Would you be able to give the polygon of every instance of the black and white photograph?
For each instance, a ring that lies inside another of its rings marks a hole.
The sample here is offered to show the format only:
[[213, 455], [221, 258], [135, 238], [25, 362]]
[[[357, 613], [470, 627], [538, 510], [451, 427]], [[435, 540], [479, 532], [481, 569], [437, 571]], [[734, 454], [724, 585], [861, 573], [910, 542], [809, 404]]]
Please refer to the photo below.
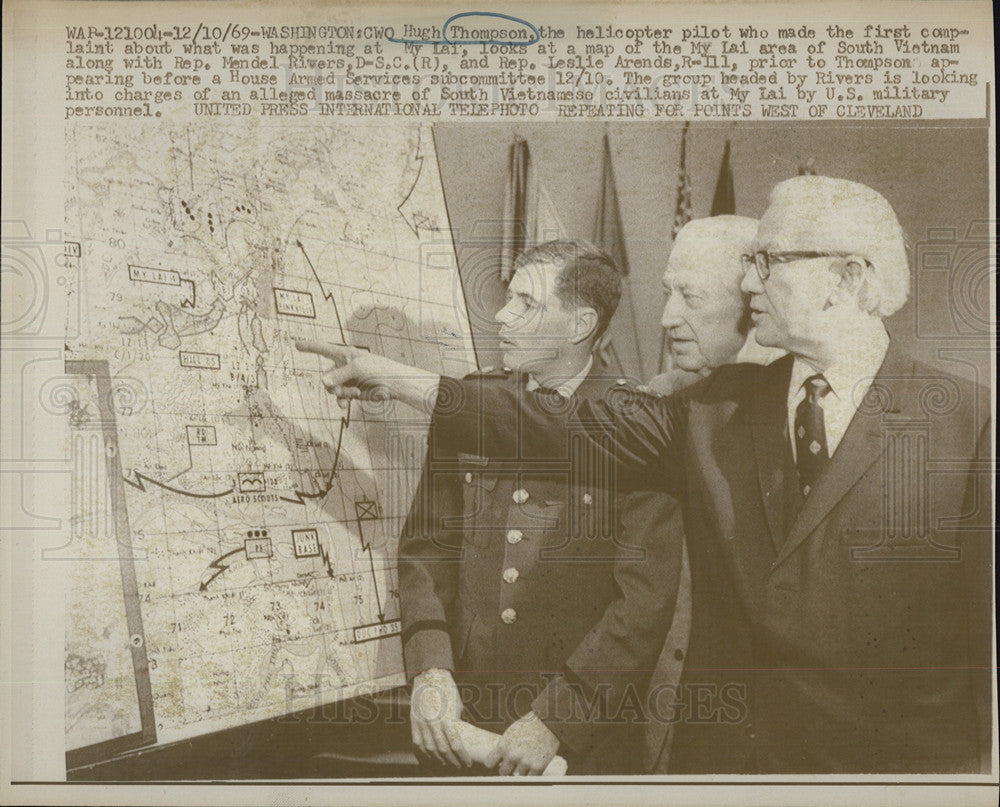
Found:
[[[81, 20], [84, 2], [51, 4], [71, 21], [52, 33], [55, 126], [31, 146], [23, 86], [5, 110], [4, 163], [24, 185], [3, 184], [3, 459], [5, 789], [29, 803], [253, 803], [300, 798], [326, 804], [507, 798], [527, 803], [813, 803], [824, 796], [852, 803], [990, 803], [998, 791], [994, 450], [997, 273], [992, 76], [967, 66], [989, 33], [955, 25], [936, 2], [891, 25], [823, 3], [830, 25], [769, 7], [757, 30], [749, 3], [732, 20], [632, 7], [623, 23], [598, 3], [577, 19], [511, 9], [379, 10], [332, 3], [327, 15], [226, 4], [221, 16], [186, 7], [171, 31], [168, 3], [100, 4], [100, 28]], [[146, 23], [103, 28], [110, 5], [155, 10]], [[56, 153], [36, 184], [28, 171]]]

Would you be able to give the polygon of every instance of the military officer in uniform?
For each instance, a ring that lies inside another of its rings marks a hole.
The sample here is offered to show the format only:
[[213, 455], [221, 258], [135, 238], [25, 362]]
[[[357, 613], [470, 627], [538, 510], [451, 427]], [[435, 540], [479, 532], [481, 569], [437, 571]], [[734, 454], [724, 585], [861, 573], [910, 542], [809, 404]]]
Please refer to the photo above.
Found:
[[[612, 492], [592, 458], [580, 451], [558, 461], [531, 459], [529, 446], [512, 445], [508, 457], [490, 459], [468, 452], [450, 455], [436, 450], [441, 444], [432, 422], [427, 463], [399, 548], [400, 602], [406, 672], [413, 684], [412, 733], [415, 745], [431, 757], [456, 765], [469, 759], [449, 725], [460, 718], [503, 735], [499, 774], [538, 774], [557, 751], [569, 761], [569, 774], [641, 771], [639, 698], [671, 619], [680, 569], [680, 543], [661, 540], [662, 524], [671, 500], [663, 494], [634, 493], [623, 503]], [[506, 305], [497, 313], [505, 366], [469, 376], [470, 383], [529, 391], [541, 389], [554, 411], [576, 398], [599, 400], [625, 389], [624, 380], [605, 377], [595, 366], [594, 347], [618, 305], [621, 273], [608, 256], [585, 242], [546, 243], [522, 254], [509, 285]]]

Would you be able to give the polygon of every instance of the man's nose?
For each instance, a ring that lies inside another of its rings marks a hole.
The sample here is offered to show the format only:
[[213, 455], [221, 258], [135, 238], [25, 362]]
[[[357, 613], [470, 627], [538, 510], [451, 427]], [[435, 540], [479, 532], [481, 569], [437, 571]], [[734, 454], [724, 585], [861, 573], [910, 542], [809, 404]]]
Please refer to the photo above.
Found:
[[681, 305], [678, 301], [678, 295], [671, 294], [664, 306], [661, 322], [663, 327], [668, 329], [679, 326], [683, 323], [683, 318], [681, 312]]
[[502, 325], [508, 325], [511, 320], [510, 302], [507, 302], [502, 308], [497, 311], [494, 317], [495, 321]]
[[752, 267], [745, 271], [740, 286], [741, 290], [747, 294], [759, 294], [764, 292], [763, 284], [755, 267]]

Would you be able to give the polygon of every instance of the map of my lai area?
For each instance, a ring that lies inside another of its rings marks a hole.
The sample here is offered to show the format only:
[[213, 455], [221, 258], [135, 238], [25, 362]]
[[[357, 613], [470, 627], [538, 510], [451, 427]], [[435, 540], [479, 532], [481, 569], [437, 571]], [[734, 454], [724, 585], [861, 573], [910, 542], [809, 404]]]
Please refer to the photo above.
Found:
[[67, 339], [65, 384], [59, 398], [67, 414], [74, 468], [66, 624], [66, 752], [181, 739], [403, 684], [395, 568], [396, 542], [415, 488], [426, 444], [427, 415], [389, 402], [354, 403], [342, 410], [320, 383], [324, 360], [295, 350], [298, 338], [351, 344], [436, 371], [460, 376], [476, 366], [429, 126], [269, 125], [241, 120], [237, 124], [79, 125], [67, 131], [67, 260], [77, 279], [65, 287], [82, 326]]

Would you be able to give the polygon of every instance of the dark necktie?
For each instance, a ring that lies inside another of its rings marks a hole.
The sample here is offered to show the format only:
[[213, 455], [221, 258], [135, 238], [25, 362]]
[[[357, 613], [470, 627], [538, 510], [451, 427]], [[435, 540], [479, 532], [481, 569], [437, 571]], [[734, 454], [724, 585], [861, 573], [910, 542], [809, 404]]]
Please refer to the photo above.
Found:
[[795, 439], [797, 464], [801, 489], [804, 496], [808, 496], [829, 460], [824, 421], [824, 413], [820, 401], [830, 391], [831, 387], [822, 374], [815, 374], [806, 379], [804, 386], [806, 390], [806, 397], [797, 407], [795, 419]]

